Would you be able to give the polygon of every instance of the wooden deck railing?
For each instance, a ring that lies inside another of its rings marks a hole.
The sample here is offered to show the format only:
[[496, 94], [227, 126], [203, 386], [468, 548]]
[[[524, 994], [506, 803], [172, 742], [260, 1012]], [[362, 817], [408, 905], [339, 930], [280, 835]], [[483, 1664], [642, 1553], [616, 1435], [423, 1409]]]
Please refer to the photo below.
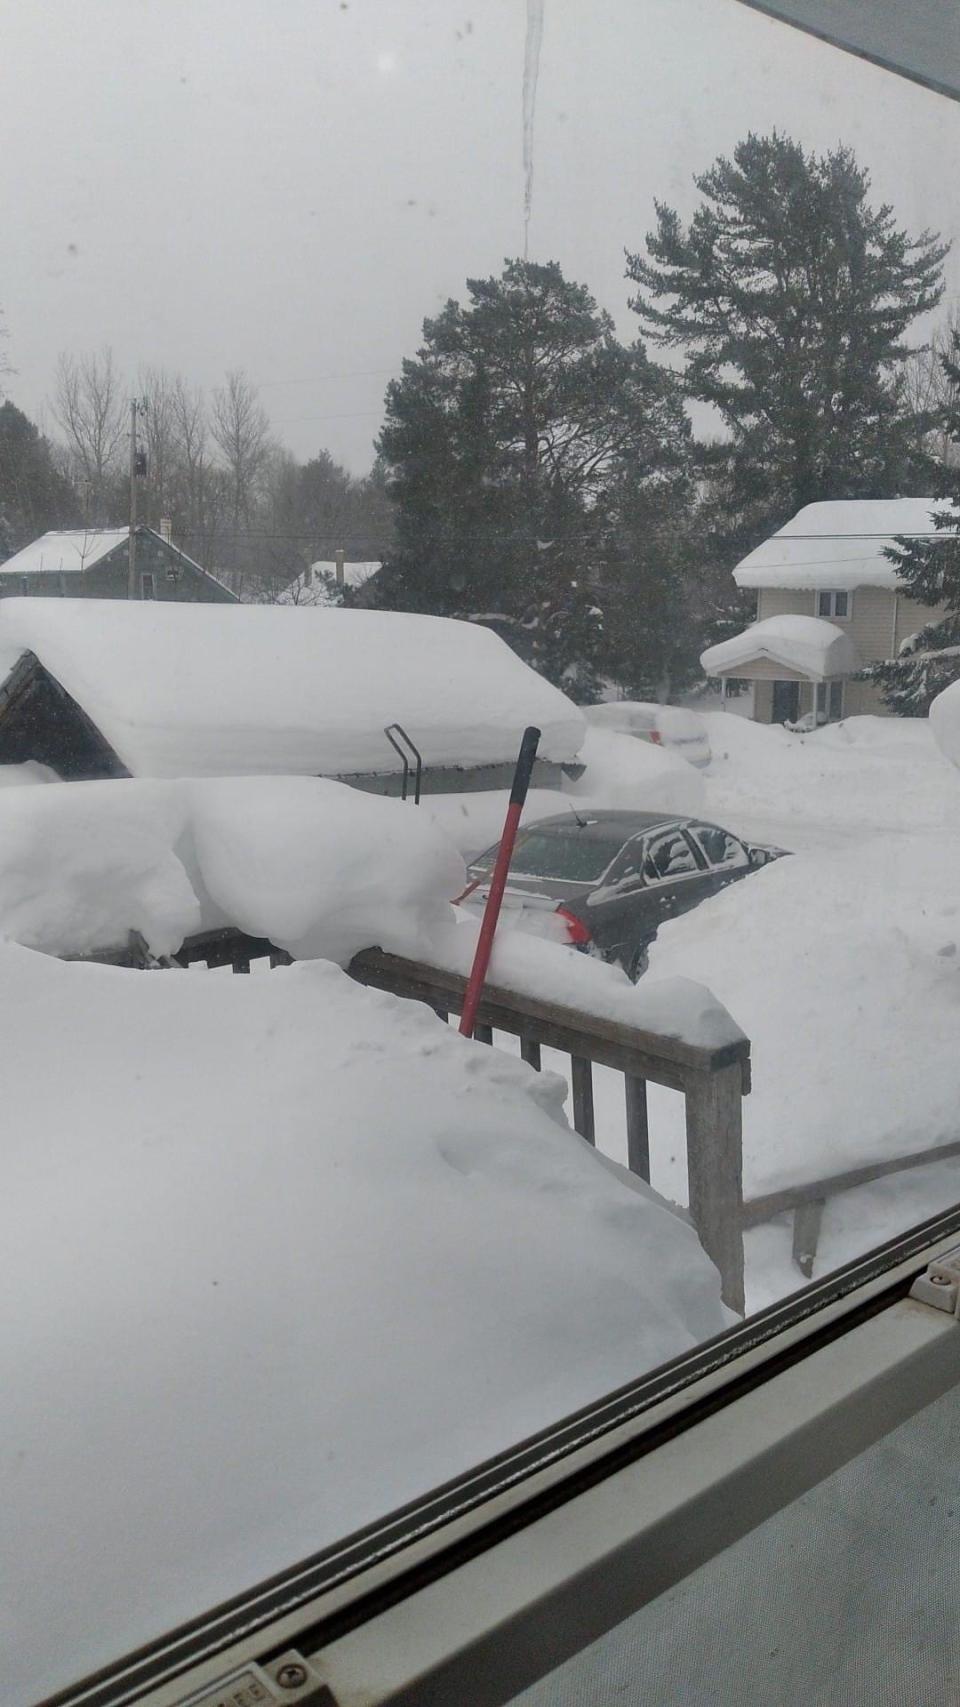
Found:
[[[724, 1301], [741, 1313], [744, 1307], [742, 1208], [742, 1099], [749, 1089], [749, 1043], [744, 1039], [710, 1049], [591, 1016], [578, 1010], [488, 985], [480, 1006], [475, 1036], [482, 1042], [492, 1043], [494, 1031], [518, 1037], [522, 1058], [539, 1070], [544, 1047], [570, 1056], [574, 1129], [591, 1144], [596, 1142], [593, 1091], [593, 1066], [609, 1067], [623, 1076], [629, 1168], [648, 1183], [651, 1175], [646, 1083], [662, 1084], [684, 1096], [690, 1216], [704, 1248], [719, 1270]], [[348, 971], [360, 983], [423, 1002], [445, 1019], [461, 1010], [467, 980], [462, 975], [372, 949], [356, 955]], [[212, 968], [230, 965], [235, 972], [249, 972], [252, 960], [267, 959], [276, 967], [290, 959], [265, 939], [254, 939], [228, 929], [188, 940], [172, 963], [185, 967], [200, 961]], [[121, 958], [128, 964], [149, 964], [142, 950], [135, 947]]]
[[[477, 1040], [490, 1043], [495, 1031], [518, 1036], [522, 1058], [539, 1070], [542, 1048], [552, 1048], [570, 1057], [573, 1125], [587, 1141], [594, 1144], [593, 1066], [606, 1066], [623, 1075], [628, 1167], [643, 1179], [651, 1179], [646, 1083], [658, 1083], [684, 1095], [690, 1216], [704, 1247], [720, 1271], [724, 1300], [735, 1309], [743, 1310], [743, 1231], [786, 1213], [793, 1216], [793, 1258], [804, 1276], [811, 1276], [825, 1203], [833, 1196], [890, 1175], [960, 1155], [960, 1138], [744, 1200], [742, 1189], [742, 1098], [749, 1090], [750, 1061], [747, 1041], [707, 1050], [488, 985], [479, 1012]], [[371, 949], [355, 957], [348, 970], [361, 983], [425, 1002], [444, 1019], [460, 1011], [466, 982], [461, 975]], [[187, 966], [196, 962], [248, 973], [253, 960], [268, 959], [271, 966], [288, 964], [291, 958], [268, 941], [225, 929], [189, 940], [169, 965]], [[141, 940], [134, 937], [126, 949], [95, 958], [125, 965], [154, 965]]]

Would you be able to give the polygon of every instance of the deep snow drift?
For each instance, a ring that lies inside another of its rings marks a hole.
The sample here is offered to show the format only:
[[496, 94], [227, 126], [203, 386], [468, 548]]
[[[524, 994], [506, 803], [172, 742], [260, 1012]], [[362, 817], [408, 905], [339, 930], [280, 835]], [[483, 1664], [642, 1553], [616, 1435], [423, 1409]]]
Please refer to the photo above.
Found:
[[458, 1037], [424, 1007], [362, 989], [325, 961], [246, 978], [69, 965], [5, 944], [0, 947], [0, 995], [4, 1040], [5, 1183], [1, 1211], [5, 1271], [0, 1384], [4, 1465], [3, 1707], [26, 1704], [372, 1520], [724, 1327], [716, 1276], [691, 1230], [559, 1123], [560, 1081]]

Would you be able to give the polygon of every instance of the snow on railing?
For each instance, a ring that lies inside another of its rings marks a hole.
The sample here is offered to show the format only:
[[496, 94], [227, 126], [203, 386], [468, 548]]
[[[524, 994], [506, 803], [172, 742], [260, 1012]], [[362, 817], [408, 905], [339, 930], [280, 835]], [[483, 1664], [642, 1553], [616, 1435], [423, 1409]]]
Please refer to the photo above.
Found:
[[[518, 1037], [522, 1058], [539, 1071], [544, 1047], [570, 1056], [573, 1126], [588, 1143], [596, 1144], [592, 1068], [603, 1066], [623, 1075], [629, 1169], [649, 1184], [650, 1156], [647, 1104], [647, 1081], [667, 1087], [684, 1095], [690, 1215], [703, 1247], [719, 1271], [724, 1302], [742, 1314], [744, 1304], [741, 1098], [749, 1092], [749, 1043], [731, 1023], [726, 1039], [709, 1044], [643, 1029], [619, 1019], [598, 1016], [533, 994], [488, 984], [483, 992], [474, 1038], [490, 1044], [496, 1031]], [[360, 983], [426, 1003], [444, 1020], [461, 1011], [467, 980], [463, 973], [370, 948], [355, 956], [347, 970]], [[132, 937], [128, 950], [96, 958], [129, 965], [225, 968], [247, 974], [258, 960], [274, 967], [289, 964], [291, 957], [267, 941], [226, 928], [188, 939], [176, 956], [159, 961], [150, 956], [141, 938]]]

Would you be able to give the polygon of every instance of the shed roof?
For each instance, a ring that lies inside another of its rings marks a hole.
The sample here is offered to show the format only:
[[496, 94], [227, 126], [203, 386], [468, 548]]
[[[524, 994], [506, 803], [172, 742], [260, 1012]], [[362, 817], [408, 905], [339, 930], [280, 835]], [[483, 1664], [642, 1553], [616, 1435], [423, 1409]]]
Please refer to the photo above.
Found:
[[[60, 530], [49, 531], [0, 564], [0, 575], [14, 575], [67, 572], [76, 573], [90, 570], [119, 546], [126, 546], [129, 539], [129, 526], [115, 528]], [[152, 528], [139, 526], [136, 535], [149, 535], [208, 579], [217, 579], [178, 546]]]
[[765, 659], [815, 680], [848, 675], [860, 668], [861, 661], [849, 636], [834, 624], [819, 618], [799, 615], [778, 615], [754, 624], [740, 634], [705, 651], [701, 656], [702, 667], [708, 676], [736, 676], [739, 670], [759, 659]]
[[924, 497], [874, 500], [835, 500], [806, 505], [794, 518], [741, 561], [734, 570], [734, 579], [740, 588], [830, 589], [849, 590], [864, 584], [893, 590], [899, 585], [896, 566], [884, 554], [901, 536], [923, 537], [938, 534], [933, 515], [949, 513], [948, 503]]
[[129, 538], [129, 527], [107, 529], [50, 530], [0, 565], [0, 575], [75, 572], [89, 569]]
[[524, 727], [535, 723], [542, 731], [540, 755], [557, 763], [575, 757], [586, 727], [578, 708], [485, 628], [441, 618], [393, 612], [115, 600], [10, 598], [0, 601], [0, 670], [4, 679], [24, 653], [31, 653], [88, 716], [132, 775], [160, 777], [244, 774], [354, 774], [392, 769], [396, 761], [382, 731], [395, 720], [404, 726], [430, 766], [468, 766], [506, 763], [515, 758]]

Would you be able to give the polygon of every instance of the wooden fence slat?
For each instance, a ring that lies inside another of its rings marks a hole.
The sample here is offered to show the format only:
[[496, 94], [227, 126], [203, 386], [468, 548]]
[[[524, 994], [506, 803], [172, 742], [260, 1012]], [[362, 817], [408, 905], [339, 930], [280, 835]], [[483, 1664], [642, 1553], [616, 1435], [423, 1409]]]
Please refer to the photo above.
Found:
[[797, 1206], [794, 1212], [792, 1251], [793, 1260], [807, 1279], [811, 1278], [818, 1245], [825, 1199], [815, 1199]]
[[587, 1057], [572, 1055], [571, 1060], [574, 1128], [590, 1145], [595, 1145], [595, 1127], [592, 1070], [592, 1063]]
[[525, 1036], [521, 1036], [520, 1041], [521, 1058], [537, 1071], [541, 1071], [541, 1047], [539, 1043]]
[[744, 1313], [744, 1261], [742, 1227], [742, 1083], [739, 1062], [711, 1074], [699, 1074], [686, 1092], [686, 1132], [690, 1215], [704, 1249], [719, 1269], [723, 1301], [733, 1310]]
[[473, 1035], [475, 1040], [485, 1044], [492, 1045], [493, 1041], [493, 1029], [491, 1025], [484, 1023], [476, 1023], [474, 1026]]
[[650, 1179], [650, 1160], [647, 1091], [646, 1080], [626, 1073], [624, 1079], [626, 1114], [628, 1168], [649, 1183]]

